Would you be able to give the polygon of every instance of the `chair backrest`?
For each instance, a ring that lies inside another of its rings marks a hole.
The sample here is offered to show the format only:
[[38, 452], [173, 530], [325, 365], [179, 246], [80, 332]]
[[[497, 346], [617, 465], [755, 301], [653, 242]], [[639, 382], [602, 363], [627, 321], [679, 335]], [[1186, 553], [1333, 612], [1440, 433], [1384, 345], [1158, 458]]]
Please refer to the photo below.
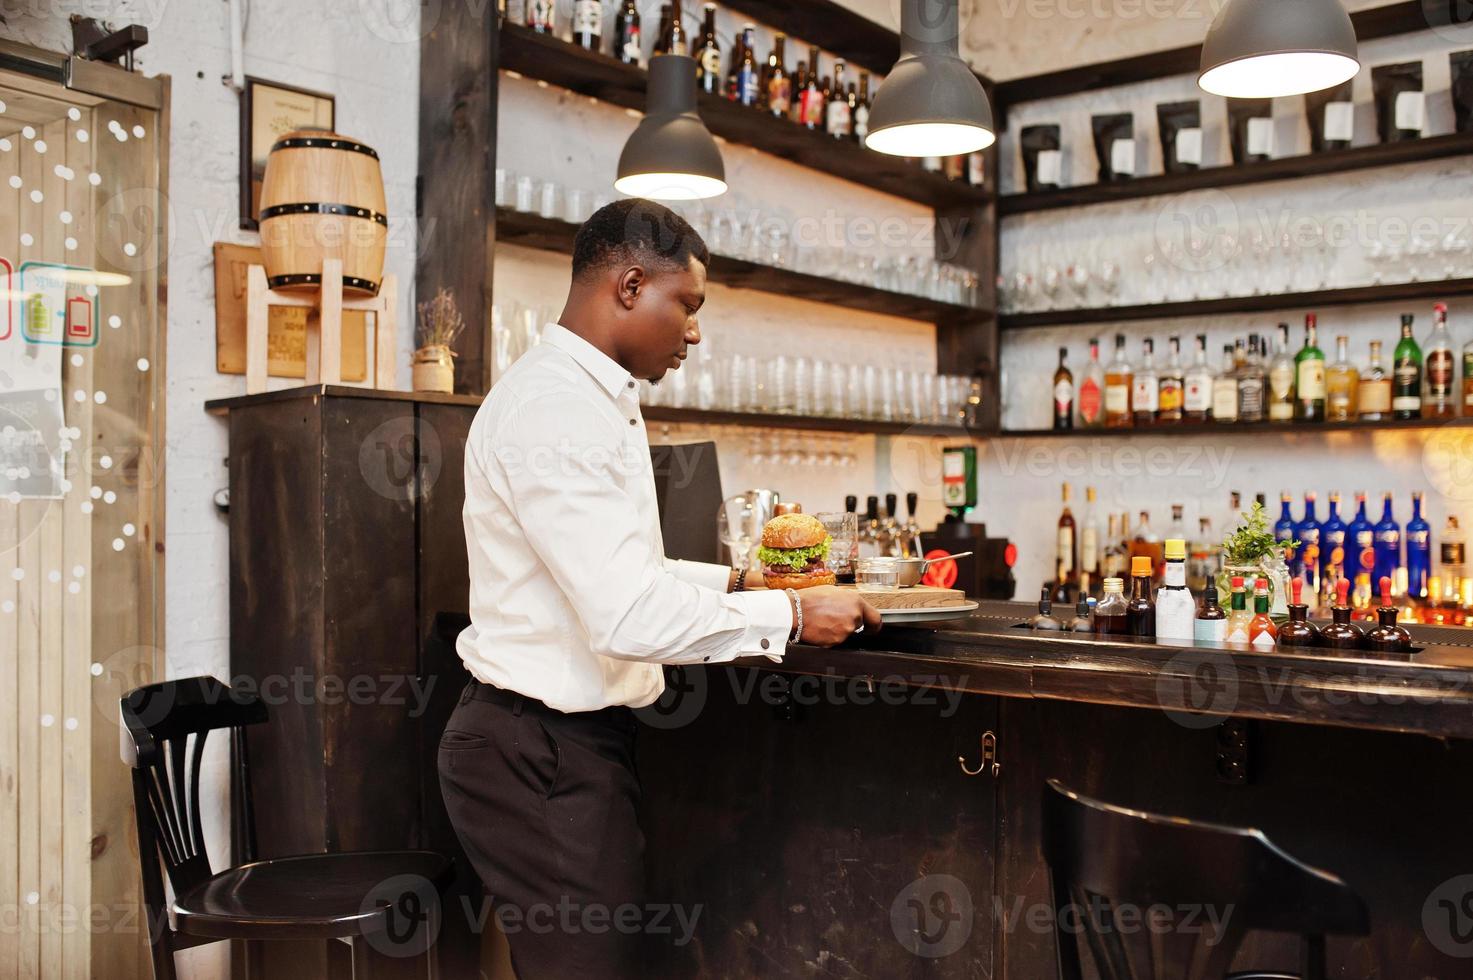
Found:
[[237, 809], [237, 831], [250, 837], [253, 823], [246, 780], [244, 726], [266, 722], [267, 708], [255, 696], [234, 690], [213, 677], [197, 676], [152, 684], [132, 690], [121, 699], [121, 756], [133, 770], [134, 799], [145, 888], [152, 905], [161, 903], [163, 893], [157, 860], [161, 858], [176, 896], [210, 877], [211, 872], [200, 819], [200, 770], [206, 738], [211, 731], [226, 729], [232, 731], [233, 777], [242, 784], [231, 786]]
[[1078, 980], [1083, 976], [1078, 938], [1083, 935], [1102, 980], [1222, 980], [1247, 932], [1256, 929], [1295, 933], [1306, 939], [1308, 972], [1322, 971], [1325, 935], [1365, 935], [1370, 929], [1365, 903], [1339, 878], [1304, 864], [1276, 847], [1257, 829], [1224, 826], [1127, 809], [1087, 798], [1050, 779], [1043, 791], [1043, 846], [1053, 885], [1054, 923], [1061, 980]]

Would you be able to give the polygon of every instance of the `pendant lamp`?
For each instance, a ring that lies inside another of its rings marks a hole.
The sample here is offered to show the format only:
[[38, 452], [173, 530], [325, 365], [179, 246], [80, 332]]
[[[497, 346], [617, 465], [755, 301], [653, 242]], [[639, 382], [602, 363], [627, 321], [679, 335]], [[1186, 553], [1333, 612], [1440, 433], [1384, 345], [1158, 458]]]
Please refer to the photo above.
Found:
[[959, 16], [957, 0], [901, 0], [901, 56], [872, 99], [865, 146], [887, 154], [914, 157], [948, 156], [969, 153], [989, 146], [996, 140], [992, 112], [980, 80], [959, 55]]
[[724, 165], [716, 142], [696, 112], [696, 60], [682, 55], [665, 54], [654, 57], [649, 64], [646, 114], [625, 144], [619, 158], [615, 188], [628, 195], [661, 200], [690, 200], [716, 196], [726, 191]]
[[1203, 43], [1198, 84], [1206, 92], [1227, 97], [1260, 98], [1298, 95], [1334, 87], [1354, 77], [1359, 70], [1356, 35], [1348, 14], [1338, 0], [1231, 0], [1218, 11]]

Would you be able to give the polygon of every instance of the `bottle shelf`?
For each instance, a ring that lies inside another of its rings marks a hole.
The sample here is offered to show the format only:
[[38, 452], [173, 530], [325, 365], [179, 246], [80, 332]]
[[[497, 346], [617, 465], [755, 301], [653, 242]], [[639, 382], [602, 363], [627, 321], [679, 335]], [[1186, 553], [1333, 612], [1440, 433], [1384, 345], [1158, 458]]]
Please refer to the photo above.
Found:
[[1289, 434], [1319, 434], [1339, 432], [1359, 432], [1429, 430], [1451, 425], [1473, 430], [1473, 418], [1454, 418], [1439, 420], [1428, 419], [1332, 422], [1315, 423], [1309, 422], [1202, 423], [1198, 422], [1165, 423], [1150, 427], [1082, 429], [1059, 431], [1048, 429], [1024, 430], [1003, 430], [996, 435], [1003, 438], [1044, 438], [1065, 439], [1122, 438], [1134, 436], [1153, 437], [1198, 437], [1207, 435], [1262, 434], [1268, 433]]
[[[964, 323], [989, 319], [991, 314], [986, 310], [813, 275], [786, 268], [767, 266], [714, 253], [707, 273], [709, 280], [733, 287], [752, 289], [825, 304], [930, 322]], [[498, 207], [496, 221], [498, 242], [570, 254], [578, 226], [562, 220]]]
[[998, 315], [1000, 330], [1020, 330], [1062, 325], [1079, 325], [1245, 313], [1285, 311], [1301, 308], [1314, 309], [1337, 306], [1418, 300], [1431, 300], [1473, 294], [1473, 277], [1448, 280], [1403, 282], [1300, 292], [1120, 306], [1062, 309]]
[[969, 432], [962, 425], [944, 425], [782, 414], [703, 410], [644, 404], [640, 410], [646, 422], [794, 429], [857, 434], [929, 436], [953, 436], [959, 439], [969, 439]]
[[[993, 199], [991, 191], [928, 172], [912, 161], [871, 151], [850, 140], [836, 139], [750, 107], [702, 93], [697, 108], [708, 129], [719, 138], [748, 146], [822, 172], [936, 208], [976, 207]], [[595, 52], [517, 24], [503, 23], [500, 30], [500, 68], [618, 106], [643, 112], [646, 100], [646, 71], [600, 52]]]
[[801, 4], [787, 0], [725, 0], [724, 6], [786, 34], [790, 40], [818, 43], [815, 39], [823, 39], [820, 48], [853, 67], [858, 67], [880, 75], [888, 73], [899, 58], [899, 34], [831, 0], [805, 0]]

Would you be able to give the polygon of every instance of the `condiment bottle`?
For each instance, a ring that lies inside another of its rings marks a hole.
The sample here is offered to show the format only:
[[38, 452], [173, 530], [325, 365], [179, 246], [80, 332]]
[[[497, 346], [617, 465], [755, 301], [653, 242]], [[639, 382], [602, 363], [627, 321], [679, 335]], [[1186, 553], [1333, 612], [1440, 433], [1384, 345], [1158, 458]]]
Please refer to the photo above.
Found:
[[1052, 616], [1052, 603], [1048, 588], [1043, 588], [1039, 604], [1039, 613], [1030, 619], [1029, 626], [1035, 630], [1052, 630], [1057, 631], [1063, 629], [1063, 624], [1057, 619]]
[[1160, 639], [1191, 641], [1194, 636], [1194, 622], [1195, 604], [1185, 583], [1185, 540], [1174, 538], [1166, 541], [1164, 546], [1165, 568], [1163, 584], [1156, 594], [1156, 626], [1155, 635]]
[[1302, 602], [1302, 596], [1304, 583], [1302, 578], [1295, 578], [1291, 583], [1293, 602], [1288, 605], [1289, 620], [1279, 628], [1278, 645], [1282, 647], [1308, 647], [1317, 645], [1320, 641], [1320, 629], [1308, 620], [1308, 606]]
[[1077, 632], [1091, 632], [1093, 628], [1090, 615], [1090, 605], [1087, 599], [1081, 599], [1076, 605], [1076, 615], [1066, 626], [1066, 631]]
[[1379, 625], [1365, 633], [1365, 646], [1379, 652], [1404, 653], [1409, 652], [1411, 647], [1411, 638], [1407, 630], [1397, 625], [1399, 610], [1390, 603], [1390, 578], [1384, 575], [1380, 580], [1381, 605], [1377, 610]]
[[1219, 603], [1219, 596], [1215, 581], [1209, 579], [1204, 590], [1202, 607], [1194, 621], [1194, 640], [1201, 641], [1224, 642], [1227, 634], [1227, 615]]
[[1253, 615], [1248, 612], [1246, 595], [1243, 576], [1234, 576], [1231, 580], [1232, 592], [1230, 609], [1227, 620], [1226, 642], [1245, 644], [1249, 643], [1248, 625]]
[[1341, 579], [1337, 584], [1337, 602], [1332, 608], [1333, 622], [1327, 625], [1321, 632], [1323, 645], [1336, 649], [1353, 649], [1361, 646], [1362, 632], [1351, 624], [1351, 608], [1348, 603], [1349, 580]]
[[1129, 633], [1127, 619], [1127, 602], [1123, 593], [1123, 580], [1118, 577], [1109, 577], [1103, 581], [1103, 595], [1093, 611], [1094, 632], [1103, 635], [1124, 635]]
[[1261, 650], [1271, 650], [1275, 645], [1279, 631], [1269, 613], [1270, 604], [1268, 582], [1267, 578], [1258, 578], [1255, 583], [1254, 594], [1254, 603], [1255, 613], [1249, 623], [1248, 631], [1250, 644], [1255, 648]]
[[1155, 636], [1155, 606], [1151, 596], [1151, 584], [1153, 573], [1153, 561], [1149, 555], [1136, 555], [1131, 561], [1132, 593], [1127, 605], [1127, 625], [1129, 634], [1133, 636], [1150, 637]]

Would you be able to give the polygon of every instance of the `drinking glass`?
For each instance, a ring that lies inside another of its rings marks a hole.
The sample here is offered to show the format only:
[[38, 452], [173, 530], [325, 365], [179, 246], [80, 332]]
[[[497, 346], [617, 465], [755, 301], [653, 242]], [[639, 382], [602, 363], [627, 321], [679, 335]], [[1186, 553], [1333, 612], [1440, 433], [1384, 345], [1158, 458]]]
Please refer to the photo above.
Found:
[[516, 178], [515, 189], [515, 210], [522, 212], [530, 212], [534, 211], [536, 183], [531, 176], [520, 176]]
[[504, 168], [495, 168], [495, 203], [497, 207], [507, 207], [512, 197], [512, 191], [516, 184], [516, 177], [513, 172]]
[[858, 544], [858, 530], [857, 513], [845, 511], [841, 512], [821, 512], [815, 515], [832, 539], [825, 565], [841, 581], [847, 581], [854, 574], [854, 561], [857, 556]]
[[591, 213], [588, 207], [591, 197], [590, 193], [583, 189], [569, 189], [565, 196], [564, 219], [571, 223], [580, 224], [587, 220]]
[[812, 367], [809, 357], [799, 356], [793, 360], [791, 384], [792, 390], [790, 403], [794, 414], [806, 416], [814, 414], [811, 383]]

